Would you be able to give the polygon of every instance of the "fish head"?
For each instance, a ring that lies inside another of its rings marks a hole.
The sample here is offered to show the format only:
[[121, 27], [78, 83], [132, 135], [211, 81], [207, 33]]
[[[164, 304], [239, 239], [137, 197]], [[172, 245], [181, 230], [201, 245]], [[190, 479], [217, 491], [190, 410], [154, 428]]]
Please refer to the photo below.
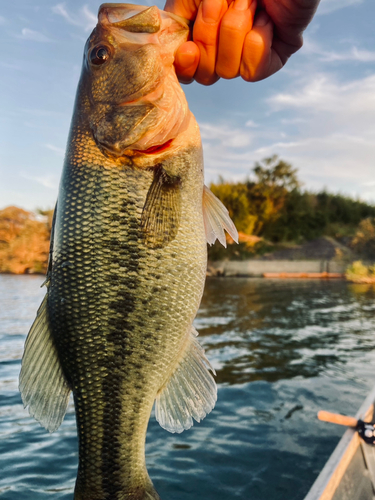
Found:
[[104, 153], [117, 157], [137, 155], [141, 151], [153, 150], [170, 142], [185, 125], [188, 110], [185, 98], [176, 78], [173, 67], [174, 56], [178, 46], [188, 38], [189, 27], [186, 21], [179, 17], [160, 10], [156, 7], [149, 7], [127, 4], [107, 4], [100, 5], [98, 16], [98, 23], [88, 39], [85, 47], [83, 68], [80, 84], [80, 97], [85, 104], [83, 108], [95, 140]]

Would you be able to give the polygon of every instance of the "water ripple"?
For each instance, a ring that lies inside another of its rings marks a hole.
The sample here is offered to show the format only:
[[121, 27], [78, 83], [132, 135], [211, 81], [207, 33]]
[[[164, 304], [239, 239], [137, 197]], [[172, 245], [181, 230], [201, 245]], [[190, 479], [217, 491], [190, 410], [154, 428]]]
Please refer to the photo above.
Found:
[[[200, 333], [200, 340], [218, 374], [218, 402], [214, 411], [201, 423], [180, 435], [169, 435], [151, 418], [146, 445], [147, 462], [150, 474], [163, 500], [210, 500], [243, 499], [302, 500], [343, 430], [316, 421], [316, 412], [322, 408], [353, 415], [375, 380], [375, 293], [372, 287], [336, 282], [227, 279], [209, 279], [195, 324]], [[62, 427], [55, 434], [49, 434], [24, 411], [17, 387], [24, 339], [45, 291], [39, 288], [43, 278], [32, 276], [0, 276], [0, 345], [0, 498], [6, 500], [72, 499], [77, 465], [77, 439], [72, 401]]]

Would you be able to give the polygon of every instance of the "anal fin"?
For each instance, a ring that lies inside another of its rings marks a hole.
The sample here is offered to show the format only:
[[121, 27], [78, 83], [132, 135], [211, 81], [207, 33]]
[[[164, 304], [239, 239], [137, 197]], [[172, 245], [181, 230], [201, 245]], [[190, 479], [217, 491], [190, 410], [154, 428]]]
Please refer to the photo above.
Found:
[[215, 373], [196, 337], [198, 334], [193, 326], [187, 336], [174, 370], [170, 377], [160, 390], [156, 398], [155, 411], [156, 419], [162, 427], [172, 433], [179, 433], [190, 428], [193, 424], [193, 417], [198, 423], [214, 408], [217, 398], [217, 389], [215, 381], [209, 370]]
[[35, 320], [26, 339], [19, 381], [19, 388], [25, 408], [29, 407], [29, 413], [43, 426], [50, 432], [55, 431], [60, 425], [65, 415], [71, 390], [63, 373], [55, 346], [52, 337], [49, 324], [47, 308], [47, 294], [39, 309]]

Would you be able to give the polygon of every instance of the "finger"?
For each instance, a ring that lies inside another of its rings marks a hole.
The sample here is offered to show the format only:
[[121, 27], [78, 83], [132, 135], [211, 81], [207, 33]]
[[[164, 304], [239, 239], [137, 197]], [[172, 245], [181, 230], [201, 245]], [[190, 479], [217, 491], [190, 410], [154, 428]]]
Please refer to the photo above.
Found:
[[256, 7], [256, 0], [234, 0], [230, 5], [223, 17], [220, 26], [218, 50], [216, 66], [216, 72], [220, 77], [228, 79], [237, 77], [240, 72], [240, 67], [244, 41], [247, 34], [252, 28]]
[[273, 39], [273, 24], [268, 14], [264, 11], [260, 11], [255, 20], [253, 28], [246, 36], [244, 44], [240, 70], [241, 77], [248, 82], [253, 82], [261, 80], [271, 75], [280, 69], [283, 65], [278, 54], [272, 47]]
[[175, 58], [174, 64], [177, 76], [180, 82], [186, 84], [192, 82], [199, 63], [200, 56], [198, 47], [193, 41], [189, 41], [182, 44], [178, 49], [176, 53]]
[[220, 21], [227, 8], [226, 0], [203, 0], [199, 7], [193, 30], [193, 40], [198, 46], [200, 53], [200, 61], [195, 76], [195, 80], [200, 83], [208, 86], [218, 80], [215, 70], [217, 49]]
[[200, 2], [200, 0], [167, 0], [165, 5], [164, 10], [180, 16], [190, 20], [194, 20], [196, 16]]
[[274, 24], [278, 39], [282, 41], [286, 45], [285, 49], [290, 55], [300, 49], [302, 45], [302, 34], [312, 19], [318, 7], [320, 0], [290, 0], [286, 1], [264, 0], [258, 0], [258, 8], [265, 9], [270, 16]]

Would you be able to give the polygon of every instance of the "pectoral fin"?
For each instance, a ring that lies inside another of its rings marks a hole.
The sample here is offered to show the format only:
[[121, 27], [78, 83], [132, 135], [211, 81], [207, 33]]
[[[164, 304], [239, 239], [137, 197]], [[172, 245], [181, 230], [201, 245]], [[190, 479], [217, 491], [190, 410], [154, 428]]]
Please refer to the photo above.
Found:
[[215, 372], [205, 355], [203, 350], [196, 338], [199, 333], [193, 328], [187, 337], [173, 372], [161, 389], [156, 397], [155, 414], [157, 420], [162, 427], [172, 433], [180, 433], [193, 425], [193, 417], [198, 423], [214, 408], [217, 398], [217, 389], [215, 381], [209, 370]]
[[55, 431], [60, 425], [65, 415], [71, 390], [63, 373], [50, 330], [47, 309], [47, 294], [39, 309], [35, 320], [26, 339], [19, 382], [19, 388], [25, 408], [29, 406], [29, 413], [43, 426], [50, 432]]
[[160, 166], [155, 168], [154, 173], [154, 179], [149, 189], [144, 207], [142, 212], [141, 225], [145, 242], [150, 248], [162, 248], [176, 237], [180, 225], [181, 205], [180, 178], [168, 175]]
[[203, 216], [207, 242], [211, 245], [218, 239], [223, 246], [226, 247], [226, 240], [224, 231], [225, 229], [237, 244], [238, 242], [238, 233], [234, 224], [229, 215], [229, 212], [219, 199], [204, 185], [203, 196]]

